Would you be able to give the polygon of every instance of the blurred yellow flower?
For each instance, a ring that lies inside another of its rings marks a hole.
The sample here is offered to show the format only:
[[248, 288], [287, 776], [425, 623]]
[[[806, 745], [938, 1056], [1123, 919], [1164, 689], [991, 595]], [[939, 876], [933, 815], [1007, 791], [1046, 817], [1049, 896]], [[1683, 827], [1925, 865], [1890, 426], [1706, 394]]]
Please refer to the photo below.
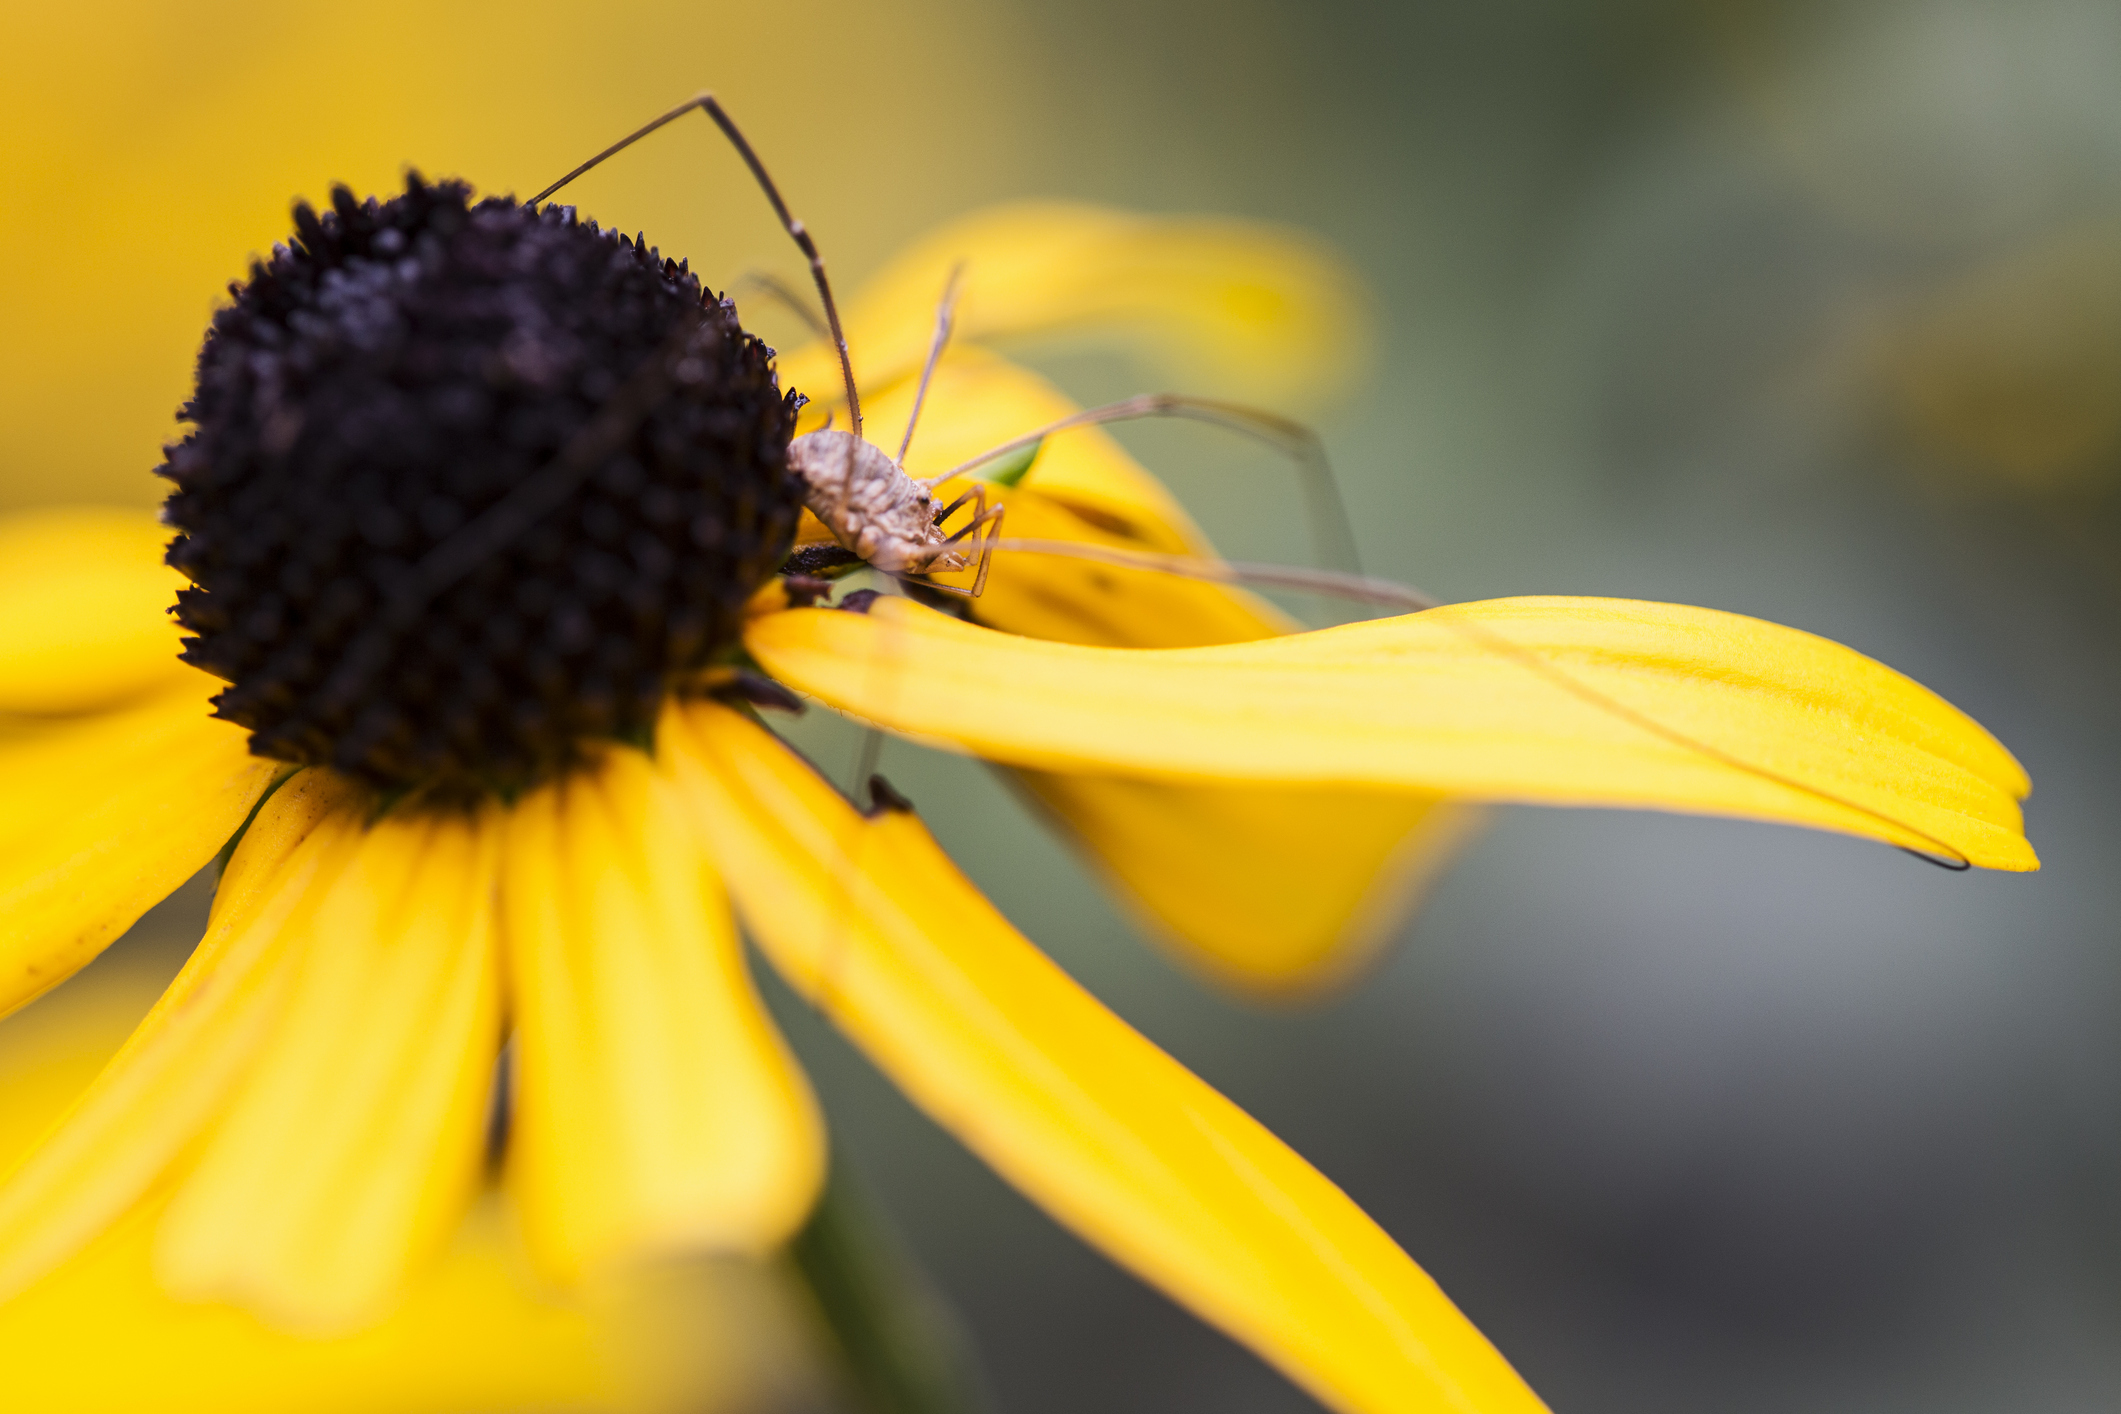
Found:
[[1924, 450], [1966, 479], [2014, 495], [2077, 495], [2107, 491], [2121, 472], [2121, 223], [2110, 219], [2053, 227], [1911, 300], [1884, 340], [1882, 361], [1886, 389], [1903, 425]]
[[[769, 7], [713, 6], [711, 51], [661, 38], [695, 31], [701, 7], [676, 0], [610, 0], [592, 7], [565, 0], [373, 0], [349, 11], [293, 7], [268, 15], [236, 0], [91, 0], [70, 7], [8, 6], [0, 19], [12, 79], [0, 92], [11, 202], [30, 218], [0, 226], [0, 326], [0, 509], [77, 499], [150, 506], [160, 491], [143, 477], [186, 389], [200, 329], [227, 280], [284, 233], [288, 196], [345, 181], [361, 190], [389, 189], [405, 165], [476, 176], [492, 190], [532, 191], [591, 138], [639, 121], [643, 93], [683, 93], [714, 81], [773, 151], [816, 154], [803, 210], [834, 238], [834, 260], [872, 264], [936, 210], [969, 206], [1026, 122], [994, 23], [831, 0], [806, 5], [802, 23], [834, 38], [805, 59], [803, 85], [789, 87], [787, 15]], [[691, 148], [606, 168], [585, 197], [601, 215], [678, 239], [699, 269], [738, 270], [782, 239], [763, 213], [722, 220], [717, 192], [744, 180], [740, 165], [705, 166], [706, 135]]]

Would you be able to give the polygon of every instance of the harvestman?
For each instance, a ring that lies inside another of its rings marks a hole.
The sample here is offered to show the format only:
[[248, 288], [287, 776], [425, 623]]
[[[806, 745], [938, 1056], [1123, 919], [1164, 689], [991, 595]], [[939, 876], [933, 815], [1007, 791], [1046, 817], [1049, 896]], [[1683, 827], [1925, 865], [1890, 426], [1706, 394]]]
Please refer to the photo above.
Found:
[[[951, 336], [961, 264], [952, 271], [938, 307], [936, 328], [896, 457], [863, 437], [863, 418], [849, 351], [823, 260], [805, 225], [794, 217], [752, 146], [713, 95], [704, 93], [668, 111], [584, 162], [525, 203], [534, 207], [598, 165], [695, 109], [708, 115], [740, 154], [784, 227], [807, 260], [826, 316], [821, 327], [793, 291], [767, 276], [752, 281], [787, 303], [833, 343], [842, 377], [850, 430], [827, 427], [793, 439], [788, 450], [789, 467], [804, 482], [806, 506], [833, 536], [849, 564], [859, 562], [895, 578], [973, 570], [970, 589], [923, 579], [925, 587], [973, 598], [983, 594], [995, 549], [1074, 555], [1082, 549], [1067, 542], [1004, 541], [998, 536], [1007, 507], [990, 503], [986, 483], [979, 482], [947, 504], [939, 504], [934, 489], [1017, 452], [1034, 451], [1047, 437], [1070, 429], [1150, 417], [1179, 417], [1225, 426], [1263, 442], [1293, 458], [1303, 470], [1319, 550], [1330, 562], [1353, 565], [1353, 538], [1316, 436], [1309, 429], [1271, 414], [1225, 402], [1170, 393], [1148, 394], [1070, 415], [1003, 443], [934, 478], [915, 479], [902, 468], [937, 364]], [[1117, 551], [1080, 556], [1224, 579], [1217, 562]], [[1291, 571], [1276, 582], [1345, 594], [1351, 586], [1326, 582], [1294, 584], [1304, 573]], [[945, 533], [944, 523], [970, 503], [970, 517], [956, 532]]]
[[[914, 579], [931, 589], [976, 598], [984, 591], [992, 555], [999, 550], [1066, 556], [1226, 583], [1289, 588], [1405, 611], [1436, 608], [1438, 601], [1407, 586], [1354, 573], [1353, 538], [1315, 434], [1300, 425], [1248, 407], [1176, 394], [1148, 394], [1072, 414], [1005, 442], [932, 479], [914, 479], [902, 468], [933, 373], [951, 334], [960, 268], [952, 271], [938, 310], [937, 323], [897, 458], [862, 437], [863, 421], [849, 350], [821, 255], [804, 224], [794, 217], [752, 146], [711, 93], [702, 93], [658, 117], [578, 166], [525, 203], [533, 207], [614, 155], [695, 109], [707, 114], [739, 153], [811, 269], [842, 376], [850, 430], [826, 428], [793, 439], [788, 450], [790, 467], [804, 483], [805, 505], [835, 538], [842, 567], [862, 563], [901, 581]], [[1238, 563], [1049, 540], [1005, 540], [998, 535], [1006, 507], [990, 504], [983, 482], [944, 506], [937, 503], [933, 489], [1069, 429], [1149, 417], [1182, 417], [1224, 426], [1256, 438], [1292, 457], [1303, 471], [1321, 558], [1350, 567], [1348, 572]], [[1485, 648], [1501, 653], [1572, 696], [1675, 745], [1733, 768], [1879, 819], [1930, 840], [1942, 857], [1900, 845], [1902, 852], [1958, 872], [1972, 863], [1950, 846], [1895, 818], [1687, 735], [1581, 681], [1543, 656], [1474, 621], [1452, 617], [1447, 625]], [[600, 440], [591, 435], [563, 452], [552, 469], [555, 484], [582, 475]], [[464, 556], [443, 556], [406, 600], [408, 611], [443, 580], [460, 574]], [[496, 534], [505, 535], [540, 499], [529, 494], [494, 518]], [[658, 391], [660, 368], [641, 375], [618, 404], [645, 400]], [[793, 292], [767, 277], [756, 281], [817, 325]], [[927, 579], [929, 573], [974, 571], [969, 590]], [[969, 502], [969, 521], [954, 533], [945, 533], [944, 522]], [[617, 420], [631, 409], [609, 409]]]

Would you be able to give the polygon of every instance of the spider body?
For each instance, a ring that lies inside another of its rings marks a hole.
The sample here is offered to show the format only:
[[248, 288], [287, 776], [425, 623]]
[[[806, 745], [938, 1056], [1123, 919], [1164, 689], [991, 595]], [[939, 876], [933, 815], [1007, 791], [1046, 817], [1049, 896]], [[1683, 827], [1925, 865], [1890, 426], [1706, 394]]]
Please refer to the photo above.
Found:
[[955, 550], [940, 527], [943, 511], [927, 486], [909, 476], [883, 449], [847, 431], [829, 428], [797, 437], [788, 447], [788, 467], [803, 481], [805, 504], [842, 547], [876, 569], [892, 575], [969, 569], [972, 560]]

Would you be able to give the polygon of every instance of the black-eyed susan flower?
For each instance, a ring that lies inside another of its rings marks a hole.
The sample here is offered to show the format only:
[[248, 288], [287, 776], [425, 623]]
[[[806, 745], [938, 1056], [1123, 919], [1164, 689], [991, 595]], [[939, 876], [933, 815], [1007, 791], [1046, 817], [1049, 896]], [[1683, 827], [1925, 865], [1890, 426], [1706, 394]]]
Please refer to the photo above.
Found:
[[[51, 987], [235, 836], [205, 938], [177, 981], [65, 1119], [0, 1188], [0, 1289], [22, 1290], [115, 1223], [151, 1221], [155, 1276], [177, 1298], [230, 1300], [298, 1331], [372, 1321], [456, 1227], [478, 1188], [496, 1054], [511, 1037], [509, 1184], [539, 1268], [566, 1281], [663, 1248], [769, 1252], [802, 1223], [823, 1172], [818, 1110], [748, 981], [736, 926], [920, 1105], [1061, 1221], [1343, 1410], [1536, 1410], [1539, 1401], [1394, 1242], [1315, 1169], [1074, 984], [982, 898], [899, 801], [859, 810], [719, 688], [737, 661], [871, 723], [1009, 766], [1145, 909], [1232, 974], [1271, 985], [1329, 972], [1381, 911], [1377, 876], [1406, 880], [1470, 801], [1674, 808], [1826, 827], [2001, 868], [2033, 868], [2017, 808], [2026, 778], [1987, 733], [1934, 695], [1844, 647], [1710, 610], [1611, 601], [1511, 600], [1305, 633], [1241, 590], [1069, 559], [1006, 558], [966, 621], [896, 598], [845, 613], [773, 577], [800, 524], [784, 457], [797, 412], [783, 387], [830, 387], [824, 353], [768, 357], [680, 268], [570, 219], [415, 183], [401, 199], [299, 218], [298, 235], [216, 321], [187, 438], [169, 457], [186, 658], [175, 663], [144, 530], [108, 517], [52, 513], [11, 523], [3, 653], [35, 670], [8, 674], [0, 1005]], [[939, 468], [1069, 409], [1053, 390], [981, 345], [1016, 332], [1126, 322], [1244, 367], [1329, 368], [1337, 339], [1332, 272], [1298, 243], [1245, 228], [1039, 206], [986, 215], [936, 236], [849, 310], [871, 422], [905, 421], [944, 266], [966, 259], [958, 348], [937, 369], [915, 463]], [[1209, 554], [1171, 497], [1099, 432], [1058, 436], [1004, 496], [1016, 532], [1110, 547]], [[509, 490], [547, 485], [534, 516], [481, 533]], [[433, 569], [439, 544], [484, 546]]]

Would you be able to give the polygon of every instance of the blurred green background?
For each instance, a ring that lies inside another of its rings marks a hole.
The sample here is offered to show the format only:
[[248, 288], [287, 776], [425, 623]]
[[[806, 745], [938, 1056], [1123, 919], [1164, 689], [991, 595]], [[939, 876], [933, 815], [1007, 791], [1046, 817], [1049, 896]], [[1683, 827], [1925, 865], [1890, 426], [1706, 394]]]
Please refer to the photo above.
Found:
[[[220, 287], [284, 230], [290, 195], [393, 184], [404, 164], [522, 193], [702, 85], [740, 116], [848, 286], [929, 225], [994, 200], [1038, 194], [1295, 223], [1337, 244], [1373, 290], [1380, 347], [1369, 378], [1315, 417], [1339, 466], [1369, 567], [1455, 599], [1546, 592], [1634, 595], [1748, 612], [1838, 638], [1928, 683], [1992, 728], [2030, 768], [2037, 877], [1946, 876], [1881, 847], [1753, 825], [1599, 812], [1504, 811], [1373, 975], [1317, 1008], [1267, 1014], [1215, 997], [1131, 933], [1072, 860], [976, 765], [890, 745], [882, 766], [979, 882], [1076, 976], [1339, 1180], [1411, 1250], [1559, 1411], [2076, 1411], [2121, 1405], [2121, 757], [2112, 708], [2121, 684], [2121, 7], [2078, 0], [1815, 3], [1013, 0], [1009, 3], [248, 6], [91, 0], [62, 12], [15, 4], [0, 21], [8, 219], [0, 229], [0, 504], [155, 500], [152, 467]], [[1260, 1364], [1077, 1245], [931, 1127], [795, 1002], [774, 993], [850, 1156], [966, 1320], [1001, 1410], [1301, 1410], [1308, 1402]], [[794, 265], [756, 195], [704, 127], [668, 134], [572, 190], [584, 212], [648, 235], [717, 279]], [[1301, 558], [1298, 499], [1273, 465], [1196, 428], [1125, 434], [1233, 555]], [[1043, 364], [1086, 402], [1170, 379], [1174, 372], [1070, 355]], [[801, 735], [827, 765], [853, 758], [852, 736], [813, 719]]]

